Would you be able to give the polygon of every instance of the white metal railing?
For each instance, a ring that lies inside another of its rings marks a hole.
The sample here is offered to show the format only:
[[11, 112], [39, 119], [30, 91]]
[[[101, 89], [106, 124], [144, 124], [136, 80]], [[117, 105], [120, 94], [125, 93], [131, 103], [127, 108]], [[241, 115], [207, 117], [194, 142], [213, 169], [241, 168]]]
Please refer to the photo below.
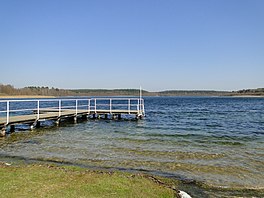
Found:
[[123, 110], [127, 112], [127, 114], [131, 114], [132, 110], [136, 111], [138, 116], [144, 116], [145, 112], [144, 105], [144, 99], [140, 98], [90, 98], [88, 99], [42, 99], [38, 100], [32, 99], [34, 100], [0, 100], [0, 121], [6, 116], [5, 122], [6, 126], [10, 121], [10, 118], [14, 116], [23, 115], [32, 115], [32, 114], [36, 115], [36, 120], [40, 120], [40, 114], [45, 111], [49, 112], [57, 112], [59, 117], [61, 117], [63, 111], [68, 110], [72, 110], [77, 115], [80, 110], [86, 110], [89, 115], [91, 112], [96, 113], [102, 110], [107, 111], [110, 115], [116, 110]]

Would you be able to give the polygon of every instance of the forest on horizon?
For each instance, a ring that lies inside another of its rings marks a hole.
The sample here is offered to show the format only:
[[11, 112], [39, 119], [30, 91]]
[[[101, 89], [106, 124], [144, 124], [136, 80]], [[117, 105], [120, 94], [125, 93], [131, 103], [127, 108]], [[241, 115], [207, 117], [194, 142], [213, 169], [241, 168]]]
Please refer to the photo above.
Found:
[[[16, 88], [12, 85], [8, 85], [0, 84], [0, 96], [18, 96], [23, 95], [28, 96], [26, 95], [37, 96], [53, 96], [57, 97], [62, 96], [139, 96], [139, 89], [62, 89], [51, 87], [52, 88], [41, 86], [43, 87], [32, 86], [21, 88]], [[264, 88], [258, 88], [256, 89], [246, 89], [235, 91], [225, 91], [203, 90], [171, 90], [155, 92], [150, 92], [145, 90], [141, 91], [144, 96], [241, 96], [245, 95], [264, 96]]]

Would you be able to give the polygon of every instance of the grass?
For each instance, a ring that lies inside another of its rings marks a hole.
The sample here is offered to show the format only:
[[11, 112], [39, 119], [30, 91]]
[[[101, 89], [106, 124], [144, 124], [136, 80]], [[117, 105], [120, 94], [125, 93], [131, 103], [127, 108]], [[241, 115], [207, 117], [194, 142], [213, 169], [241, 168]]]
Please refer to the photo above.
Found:
[[10, 166], [0, 165], [0, 174], [1, 182], [0, 189], [1, 197], [9, 198], [10, 197], [66, 197], [125, 197], [174, 197], [174, 191], [157, 183], [143, 175], [133, 175], [126, 173], [116, 172], [112, 173], [108, 172], [104, 172], [92, 171], [76, 167], [64, 167], [36, 164], [34, 165], [28, 165]]

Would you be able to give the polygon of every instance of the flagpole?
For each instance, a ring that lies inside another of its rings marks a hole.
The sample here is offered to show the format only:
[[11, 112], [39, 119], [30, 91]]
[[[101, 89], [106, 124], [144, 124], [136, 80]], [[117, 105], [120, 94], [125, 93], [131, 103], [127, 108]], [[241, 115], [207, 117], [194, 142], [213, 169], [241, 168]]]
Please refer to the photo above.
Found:
[[142, 89], [140, 85], [140, 111], [142, 111]]

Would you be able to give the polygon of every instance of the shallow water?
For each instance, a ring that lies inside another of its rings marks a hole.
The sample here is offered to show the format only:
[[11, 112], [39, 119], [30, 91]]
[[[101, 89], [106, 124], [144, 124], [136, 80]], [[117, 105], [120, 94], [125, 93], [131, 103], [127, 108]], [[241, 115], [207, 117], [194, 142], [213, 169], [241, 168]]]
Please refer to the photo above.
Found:
[[[264, 183], [264, 98], [184, 97], [145, 97], [146, 116], [143, 120], [133, 121], [91, 120], [81, 122], [77, 124], [66, 122], [59, 127], [53, 126], [52, 122], [41, 123], [46, 126], [31, 132], [27, 130], [17, 132], [0, 140], [0, 158], [20, 157], [27, 159], [35, 159], [47, 161], [53, 161], [76, 164], [83, 166], [100, 167], [108, 167], [120, 169], [150, 171], [151, 173], [175, 178], [182, 181], [193, 181], [202, 188], [206, 189], [207, 193], [213, 197], [224, 195], [230, 195], [231, 191], [224, 192], [230, 188], [235, 195], [258, 196], [263, 196]], [[214, 195], [214, 191], [219, 194]], [[257, 189], [252, 191], [248, 189]]]

